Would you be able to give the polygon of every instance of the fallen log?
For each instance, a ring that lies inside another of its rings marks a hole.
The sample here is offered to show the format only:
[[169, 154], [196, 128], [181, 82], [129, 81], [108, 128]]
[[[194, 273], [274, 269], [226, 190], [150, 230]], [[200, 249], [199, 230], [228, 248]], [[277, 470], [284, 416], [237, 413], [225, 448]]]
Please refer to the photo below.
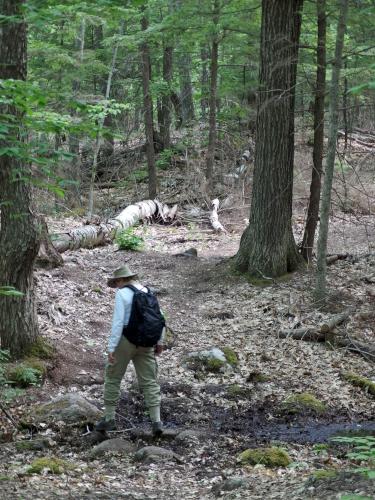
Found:
[[361, 355], [368, 360], [375, 360], [375, 346], [364, 344], [363, 343], [352, 339], [347, 336], [340, 335], [335, 332], [335, 328], [339, 325], [348, 320], [355, 310], [354, 309], [350, 309], [342, 313], [335, 315], [329, 320], [319, 326], [314, 325], [296, 329], [281, 330], [278, 335], [279, 338], [291, 338], [295, 340], [300, 340], [318, 342], [328, 342], [332, 345], [339, 348], [344, 348]]
[[60, 253], [70, 250], [75, 250], [81, 248], [91, 248], [102, 245], [115, 238], [117, 231], [128, 228], [142, 220], [160, 220], [166, 223], [170, 223], [175, 219], [177, 211], [177, 204], [171, 208], [157, 200], [146, 200], [128, 206], [114, 218], [104, 223], [85, 225], [67, 232], [51, 234], [50, 237], [54, 247]]
[[334, 329], [345, 321], [351, 316], [354, 311], [352, 308], [342, 313], [335, 315], [328, 321], [319, 326], [315, 325], [296, 329], [292, 329], [282, 330], [279, 333], [279, 338], [292, 338], [297, 340], [316, 341], [326, 341], [327, 334], [332, 333]]
[[216, 197], [211, 203], [212, 207], [212, 211], [210, 215], [210, 221], [213, 228], [215, 232], [222, 233], [220, 232], [227, 233], [227, 231], [220, 222], [218, 217], [218, 213], [219, 201]]

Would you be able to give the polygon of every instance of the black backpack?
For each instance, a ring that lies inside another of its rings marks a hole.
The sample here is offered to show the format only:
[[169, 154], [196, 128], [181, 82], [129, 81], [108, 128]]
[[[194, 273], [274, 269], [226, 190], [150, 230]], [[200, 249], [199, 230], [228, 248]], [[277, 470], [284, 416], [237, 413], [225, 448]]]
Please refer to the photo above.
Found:
[[137, 346], [147, 347], [151, 347], [157, 344], [161, 337], [163, 329], [165, 325], [165, 321], [160, 309], [156, 296], [147, 287], [147, 292], [142, 291], [131, 285], [126, 285], [126, 287], [131, 289], [134, 293], [129, 321], [127, 325], [123, 329], [123, 335], [133, 344]]

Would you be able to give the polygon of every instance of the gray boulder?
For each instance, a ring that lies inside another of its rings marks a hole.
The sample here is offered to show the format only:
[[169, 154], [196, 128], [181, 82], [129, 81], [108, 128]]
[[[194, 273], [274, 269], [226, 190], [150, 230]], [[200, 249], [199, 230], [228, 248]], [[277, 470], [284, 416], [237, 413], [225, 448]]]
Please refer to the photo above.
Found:
[[58, 397], [47, 403], [34, 407], [31, 414], [32, 417], [35, 422], [45, 422], [62, 421], [68, 424], [94, 423], [101, 417], [101, 413], [99, 409], [88, 401], [82, 396], [76, 393], [68, 393]]

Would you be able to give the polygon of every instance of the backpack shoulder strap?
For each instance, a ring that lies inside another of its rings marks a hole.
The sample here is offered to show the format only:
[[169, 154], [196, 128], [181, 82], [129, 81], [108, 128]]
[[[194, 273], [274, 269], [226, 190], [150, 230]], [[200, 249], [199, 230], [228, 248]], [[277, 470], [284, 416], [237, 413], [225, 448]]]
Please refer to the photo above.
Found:
[[139, 292], [140, 290], [134, 286], [129, 284], [130, 285], [126, 285], [123, 287], [121, 288], [127, 288], [131, 289], [135, 294], [135, 292]]

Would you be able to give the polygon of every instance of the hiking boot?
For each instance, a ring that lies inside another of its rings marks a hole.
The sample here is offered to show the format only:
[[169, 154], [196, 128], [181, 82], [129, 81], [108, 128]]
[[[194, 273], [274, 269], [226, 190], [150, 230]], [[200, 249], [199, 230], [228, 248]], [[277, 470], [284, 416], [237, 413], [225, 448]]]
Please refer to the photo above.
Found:
[[152, 432], [154, 437], [159, 437], [162, 435], [163, 431], [162, 422], [160, 421], [156, 422], [153, 422], [152, 425]]
[[109, 431], [115, 431], [116, 429], [116, 425], [115, 420], [106, 420], [104, 416], [96, 425], [94, 430], [102, 432]]

